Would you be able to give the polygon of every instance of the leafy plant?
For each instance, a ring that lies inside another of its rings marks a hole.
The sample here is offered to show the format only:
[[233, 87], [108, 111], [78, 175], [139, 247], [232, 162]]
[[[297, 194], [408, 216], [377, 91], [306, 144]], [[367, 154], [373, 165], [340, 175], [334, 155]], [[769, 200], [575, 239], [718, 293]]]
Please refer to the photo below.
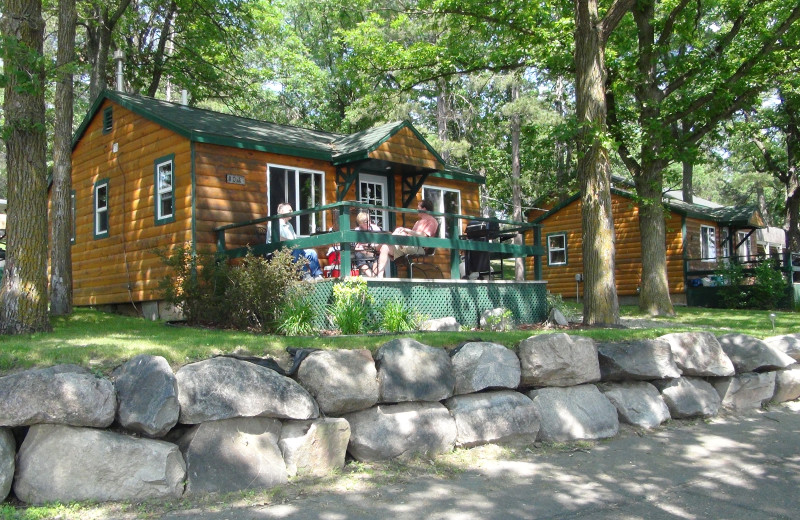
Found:
[[388, 332], [401, 332], [413, 330], [417, 327], [417, 320], [413, 309], [407, 306], [403, 302], [397, 301], [387, 301], [380, 311], [381, 317], [381, 329]]
[[502, 313], [498, 315], [490, 315], [485, 317], [486, 329], [494, 331], [501, 331], [509, 328], [512, 320], [513, 314], [509, 309], [503, 309]]
[[344, 334], [358, 334], [366, 331], [367, 318], [373, 301], [367, 290], [367, 281], [361, 277], [348, 277], [344, 281], [334, 285], [333, 290], [333, 302], [328, 308], [332, 323]]
[[310, 335], [314, 333], [313, 321], [314, 315], [312, 303], [308, 297], [301, 298], [291, 298], [288, 304], [280, 314], [278, 321], [277, 331], [282, 334], [290, 336]]
[[745, 276], [742, 266], [737, 262], [729, 262], [716, 270], [716, 274], [719, 278], [722, 284], [719, 291], [720, 298], [724, 307], [733, 309], [738, 308], [746, 308], [748, 305], [748, 294], [744, 287]]
[[580, 310], [577, 309], [564, 301], [562, 296], [559, 294], [555, 294], [548, 291], [546, 295], [548, 313], [549, 315], [550, 310], [554, 308], [560, 311], [568, 321], [573, 322], [580, 321], [581, 317]]
[[778, 269], [776, 263], [772, 258], [761, 263], [755, 268], [754, 273], [755, 280], [752, 289], [751, 305], [756, 308], [765, 309], [783, 307], [787, 305], [787, 283], [783, 275]]

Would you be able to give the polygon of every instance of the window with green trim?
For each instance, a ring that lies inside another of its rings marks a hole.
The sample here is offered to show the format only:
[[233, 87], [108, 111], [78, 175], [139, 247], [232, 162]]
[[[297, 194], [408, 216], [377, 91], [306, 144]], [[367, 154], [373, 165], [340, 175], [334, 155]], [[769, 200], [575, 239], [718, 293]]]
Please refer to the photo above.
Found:
[[111, 132], [113, 128], [113, 107], [109, 106], [103, 110], [103, 135]]
[[547, 235], [548, 261], [548, 265], [567, 265], [567, 241], [565, 233], [558, 233], [558, 234]]
[[109, 182], [107, 178], [96, 182], [94, 189], [94, 234], [95, 238], [104, 238], [108, 236], [109, 232], [109, 216], [108, 212], [109, 192]]
[[174, 221], [174, 154], [157, 159], [154, 163], [155, 209], [155, 222], [158, 224]]

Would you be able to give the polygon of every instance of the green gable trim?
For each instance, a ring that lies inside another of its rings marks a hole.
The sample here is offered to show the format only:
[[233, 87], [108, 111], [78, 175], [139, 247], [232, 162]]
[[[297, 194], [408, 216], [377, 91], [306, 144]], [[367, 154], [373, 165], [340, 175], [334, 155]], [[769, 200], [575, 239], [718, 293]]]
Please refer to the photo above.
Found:
[[438, 178], [468, 182], [480, 184], [486, 184], [486, 179], [484, 176], [463, 170], [451, 167], [446, 167], [445, 170], [430, 173], [429, 176]]
[[408, 128], [415, 136], [434, 156], [439, 163], [446, 164], [440, 155], [414, 127], [409, 121], [402, 121], [385, 124], [337, 139], [333, 144], [334, 149], [338, 150], [332, 157], [333, 165], [339, 165], [368, 158], [369, 154], [376, 150], [404, 128]]

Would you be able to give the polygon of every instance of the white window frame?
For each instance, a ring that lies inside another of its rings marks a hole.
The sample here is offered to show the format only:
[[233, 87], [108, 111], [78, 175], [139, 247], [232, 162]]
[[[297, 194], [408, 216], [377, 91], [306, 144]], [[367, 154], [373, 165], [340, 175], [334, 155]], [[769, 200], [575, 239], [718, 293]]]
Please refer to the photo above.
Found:
[[[700, 225], [700, 247], [701, 261], [706, 262], [717, 262], [716, 228], [714, 226]], [[711, 241], [707, 240], [709, 236], [708, 232], [704, 234], [704, 230], [710, 230]]]
[[[566, 233], [553, 233], [547, 235], [548, 261], [548, 266], [556, 266], [567, 265], [567, 237]], [[551, 240], [553, 238], [557, 238], [560, 237], [563, 239], [563, 247], [560, 248], [556, 247], [552, 247]], [[552, 257], [552, 253], [557, 252], [563, 252], [564, 261], [553, 261]]]
[[751, 236], [747, 236], [749, 232], [743, 231], [736, 231], [736, 240], [737, 244], [742, 241], [742, 244], [737, 247], [736, 255], [744, 262], [748, 262], [752, 259]]
[[[169, 159], [156, 163], [155, 167], [156, 175], [156, 221], [162, 221], [173, 218], [175, 213], [174, 179], [175, 181], [174, 170], [174, 159]], [[170, 172], [170, 183], [169, 188], [164, 189], [161, 185], [161, 166], [169, 164]], [[162, 201], [165, 195], [169, 194], [172, 201], [172, 212], [168, 214], [162, 214]]]
[[[95, 185], [94, 190], [94, 213], [95, 237], [98, 238], [108, 236], [110, 226], [108, 209], [109, 201], [109, 180], [105, 180]], [[100, 206], [99, 190], [105, 189], [105, 206]], [[104, 213], [106, 215], [104, 220], [107, 227], [101, 231], [100, 227], [101, 220], [100, 216]]]
[[[455, 193], [458, 195], [457, 214], [462, 214], [461, 207], [462, 201], [461, 190], [431, 185], [423, 185], [421, 192], [424, 200], [426, 190], [438, 190], [444, 193], [445, 192]], [[437, 231], [437, 236], [440, 238], [446, 238], [446, 231], [447, 233], [445, 217], [436, 217], [439, 224]], [[444, 196], [438, 199], [442, 202], [437, 208], [434, 204], [433, 212], [444, 213]], [[460, 218], [457, 226], [460, 230], [461, 228]]]
[[[388, 180], [386, 177], [372, 174], [359, 174], [359, 192], [360, 202], [365, 203], [387, 206], [388, 198]], [[383, 196], [380, 201], [373, 202], [363, 196], [363, 188], [362, 183], [377, 185], [382, 186]], [[370, 209], [370, 221], [374, 223], [384, 230], [389, 230], [388, 212], [385, 210], [376, 210]]]
[[[318, 178], [320, 182], [320, 192], [323, 200], [319, 201], [316, 200], [316, 190], [312, 190], [312, 201], [309, 208], [300, 208], [300, 192], [297, 188], [293, 194], [288, 193], [288, 185], [284, 192], [284, 201], [289, 202], [292, 206], [293, 211], [297, 211], [300, 209], [310, 209], [321, 205], [325, 205], [326, 188], [325, 187], [325, 172], [321, 170], [315, 170], [282, 164], [272, 163], [268, 163], [266, 175], [267, 179], [267, 208], [272, 208], [270, 179], [272, 168], [279, 168], [294, 173], [295, 187], [299, 187], [301, 174], [311, 174], [316, 184]], [[326, 216], [325, 212], [321, 212], [311, 216], [310, 231], [312, 233], [316, 232], [318, 227], [322, 230], [327, 229]], [[296, 216], [291, 220], [298, 237], [307, 236], [300, 233], [301, 228], [300, 221], [300, 217]], [[321, 218], [321, 224], [317, 226], [316, 218]]]

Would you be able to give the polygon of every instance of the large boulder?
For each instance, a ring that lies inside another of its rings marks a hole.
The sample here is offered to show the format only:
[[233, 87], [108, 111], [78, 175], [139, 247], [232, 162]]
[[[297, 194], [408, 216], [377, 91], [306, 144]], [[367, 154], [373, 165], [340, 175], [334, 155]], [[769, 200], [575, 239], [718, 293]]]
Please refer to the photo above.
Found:
[[596, 345], [592, 339], [579, 336], [572, 336], [562, 333], [555, 334], [544, 334], [531, 337], [522, 341], [517, 350], [521, 365], [521, 385], [543, 387], [548, 386], [565, 387], [599, 381], [600, 375]]
[[539, 418], [536, 408], [530, 398], [520, 393], [509, 390], [503, 390], [476, 394], [453, 396], [444, 402], [455, 420], [457, 433], [456, 446], [474, 446], [489, 443], [533, 443], [536, 439], [539, 429]]
[[722, 407], [732, 411], [742, 411], [759, 408], [765, 403], [772, 399], [775, 393], [775, 372], [766, 372], [764, 373], [749, 373], [713, 379], [712, 384], [720, 395]]
[[455, 378], [455, 388], [454, 393], [458, 395], [478, 392], [487, 388], [506, 388], [513, 389], [518, 387], [520, 382], [520, 361], [515, 353], [502, 345], [486, 342], [471, 342], [463, 345], [450, 354]]
[[180, 413], [177, 382], [169, 363], [161, 356], [139, 355], [120, 366], [112, 373], [112, 380], [116, 389], [119, 403], [116, 417], [119, 424], [129, 430], [151, 437], [163, 437], [174, 427], [178, 420]]
[[769, 346], [775, 348], [791, 357], [796, 361], [800, 361], [800, 333], [795, 333], [769, 337], [762, 340]]
[[445, 350], [428, 346], [409, 338], [401, 338], [389, 342], [381, 346], [374, 356], [378, 366], [378, 377], [380, 392], [380, 403], [393, 403], [411, 401], [426, 401], [437, 402], [452, 396], [455, 382], [452, 364], [449, 356]]
[[181, 410], [179, 421], [185, 425], [238, 417], [267, 417], [304, 420], [319, 417], [318, 405], [305, 389], [293, 380], [274, 371], [256, 364], [228, 357], [218, 357], [184, 366], [176, 372]]
[[663, 398], [669, 409], [671, 417], [675, 419], [698, 417], [712, 417], [717, 415], [721, 402], [720, 396], [711, 384], [703, 379], [695, 377], [682, 377], [677, 379], [657, 381], [653, 381], [654, 386], [659, 389]]
[[281, 432], [281, 422], [275, 419], [262, 417], [248, 417], [207, 422], [191, 427], [178, 441], [186, 461], [187, 477], [186, 494], [210, 492], [229, 492], [250, 489], [265, 489], [288, 482], [287, 471], [278, 443]]
[[302, 363], [297, 373], [297, 380], [316, 400], [322, 412], [329, 415], [337, 415], [368, 408], [378, 403], [379, 393], [376, 367], [371, 354], [368, 350], [338, 350], [334, 351], [314, 351]]
[[12, 485], [15, 469], [16, 442], [13, 436], [9, 430], [4, 428], [0, 428], [0, 502], [4, 501], [8, 495]]
[[286, 421], [283, 426], [279, 443], [289, 476], [325, 476], [344, 467], [346, 452], [350, 437], [350, 427], [348, 421], [342, 418], [323, 418], [314, 420], [300, 421]]
[[749, 335], [738, 333], [733, 333], [719, 336], [719, 341], [723, 349], [733, 363], [737, 374], [760, 371], [781, 369], [794, 364], [795, 360], [774, 346], [769, 345], [763, 341]]
[[657, 388], [648, 382], [639, 381], [599, 384], [599, 388], [605, 396], [617, 409], [619, 419], [623, 422], [648, 429], [656, 427], [665, 421], [671, 418], [669, 410]]
[[446, 407], [439, 403], [422, 403], [402, 403], [394, 405], [379, 405], [369, 409], [349, 414], [344, 416], [351, 428], [351, 433], [348, 451], [357, 461], [371, 461], [412, 458], [416, 456], [433, 456], [449, 451], [454, 447], [457, 434], [455, 421]]
[[43, 424], [31, 427], [19, 450], [14, 491], [17, 497], [24, 502], [34, 504], [57, 501], [61, 502], [84, 501], [139, 501], [154, 498], [176, 498], [182, 496], [186, 474], [186, 467], [178, 446], [164, 441], [138, 438], [102, 430], [58, 425]]
[[800, 364], [796, 364], [786, 368], [775, 372], [776, 382], [775, 393], [772, 400], [776, 402], [782, 402], [794, 400], [800, 398]]
[[598, 355], [602, 379], [606, 381], [639, 380], [649, 380], [673, 378], [680, 377], [681, 373], [675, 363], [669, 343], [665, 341], [656, 339], [657, 340], [636, 340], [598, 344]]
[[117, 405], [117, 400], [113, 385], [109, 380], [97, 378], [86, 369], [73, 365], [60, 365], [52, 367], [27, 371], [0, 378], [0, 426], [23, 426], [46, 423], [105, 428], [113, 422]]
[[596, 439], [612, 437], [618, 433], [619, 423], [617, 411], [613, 404], [591, 383], [567, 388], [543, 388], [531, 391], [527, 394], [533, 401], [539, 413], [540, 421], [539, 439], [548, 442], [560, 442], [587, 439]]
[[681, 332], [667, 334], [657, 339], [665, 341], [669, 344], [675, 363], [684, 376], [727, 376], [734, 375], [734, 366], [730, 359], [725, 353], [716, 337], [710, 332]]

